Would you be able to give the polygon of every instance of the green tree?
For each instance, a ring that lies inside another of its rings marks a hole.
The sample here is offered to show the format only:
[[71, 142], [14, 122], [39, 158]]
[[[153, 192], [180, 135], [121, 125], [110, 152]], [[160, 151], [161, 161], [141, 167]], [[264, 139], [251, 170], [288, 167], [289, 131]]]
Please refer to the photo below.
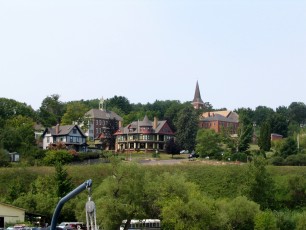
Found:
[[176, 125], [177, 129], [176, 136], [176, 140], [181, 149], [189, 150], [190, 152], [195, 149], [197, 131], [198, 129], [198, 118], [197, 114], [193, 108], [191, 107], [193, 106], [188, 106], [181, 110], [178, 115], [178, 119]]
[[288, 204], [289, 202], [289, 207], [292, 208], [300, 208], [305, 207], [306, 203], [306, 180], [303, 176], [299, 175], [295, 175], [297, 176], [290, 177], [288, 181], [288, 194], [290, 197]]
[[228, 225], [223, 226], [223, 228], [218, 228], [221, 229], [230, 229], [245, 230], [254, 229], [254, 220], [255, 216], [259, 213], [259, 205], [243, 196], [239, 196], [230, 201], [219, 201], [217, 202], [218, 212], [221, 217], [222, 215], [225, 222], [226, 220], [227, 224]]
[[196, 152], [203, 158], [207, 156], [218, 159], [220, 159], [222, 150], [221, 145], [221, 139], [220, 135], [213, 130], [209, 129], [200, 129], [197, 134], [196, 141]]
[[8, 152], [6, 151], [1, 147], [0, 148], [0, 167], [6, 167], [10, 165], [10, 157]]
[[166, 147], [165, 145], [166, 151], [166, 153], [171, 154], [172, 154], [172, 159], [173, 157], [173, 155], [180, 154], [179, 149], [179, 147], [175, 141], [174, 138], [172, 138], [166, 142]]
[[254, 230], [278, 230], [276, 218], [272, 212], [270, 211], [265, 211], [263, 212], [259, 212], [255, 217], [255, 225]]
[[288, 122], [287, 120], [288, 118], [278, 113], [276, 113], [270, 117], [269, 121], [271, 128], [271, 133], [276, 133], [282, 135], [284, 136], [282, 137], [287, 137], [288, 135]]
[[19, 115], [15, 116], [10, 119], [6, 120], [3, 131], [1, 132], [0, 137], [0, 142], [2, 142], [4, 150], [5, 149], [6, 149], [11, 152], [16, 151], [20, 151], [24, 153], [24, 154], [32, 147], [36, 144], [35, 140], [34, 131], [34, 121], [30, 118]]
[[295, 140], [291, 137], [288, 137], [284, 142], [281, 147], [280, 150], [280, 155], [285, 158], [289, 156], [289, 155], [293, 155], [298, 153], [297, 144]]
[[46, 127], [51, 127], [57, 124], [61, 123], [61, 119], [65, 112], [65, 107], [64, 103], [59, 100], [60, 96], [58, 94], [54, 94], [50, 96], [48, 96], [43, 100], [40, 108], [39, 109], [39, 117], [42, 124]]
[[274, 204], [274, 199], [275, 185], [273, 180], [271, 176], [268, 172], [266, 168], [267, 163], [265, 159], [261, 157], [255, 157], [252, 162], [249, 166], [248, 173], [248, 187], [247, 191], [249, 198], [259, 204], [260, 204], [261, 208], [264, 209], [268, 208], [272, 208]]
[[302, 102], [293, 102], [289, 105], [288, 109], [289, 117], [290, 122], [294, 121], [299, 124], [303, 124], [305, 122], [306, 118], [306, 105]]
[[253, 124], [252, 120], [254, 119], [254, 112], [250, 109], [240, 108], [237, 112], [239, 115], [239, 119], [238, 136], [236, 140], [236, 152], [244, 152], [248, 149], [250, 144], [252, 140], [253, 132]]
[[256, 124], [256, 125], [260, 126], [270, 118], [275, 113], [273, 109], [265, 106], [258, 106], [255, 108], [254, 115], [254, 120], [253, 120]]
[[123, 165], [115, 159], [111, 160], [112, 168], [112, 176], [108, 177], [94, 190], [93, 195], [96, 199], [96, 204], [100, 207], [97, 211], [97, 220], [99, 220], [99, 226], [105, 229], [118, 229], [123, 219], [127, 219], [129, 224], [130, 219], [142, 219], [146, 217], [145, 210], [149, 198], [145, 192], [146, 188], [145, 171], [144, 169], [134, 164], [128, 165]]
[[245, 152], [249, 147], [252, 139], [253, 133], [253, 129], [252, 124], [246, 124], [240, 123], [242, 124], [239, 124], [238, 132], [238, 136], [236, 140], [236, 151], [239, 152]]
[[62, 125], [66, 125], [77, 124], [79, 125], [88, 123], [88, 118], [83, 115], [90, 109], [86, 106], [86, 105], [80, 102], [71, 102], [67, 104], [67, 107], [66, 111], [63, 116], [61, 122]]
[[60, 162], [57, 162], [55, 165], [55, 176], [56, 192], [57, 197], [61, 197], [61, 198], [68, 194], [72, 189], [73, 188], [72, 184], [72, 180], [69, 176], [67, 172], [67, 170], [65, 170]]
[[296, 230], [302, 230], [306, 229], [306, 211], [304, 211], [298, 216], [296, 226]]
[[269, 151], [271, 147], [271, 137], [270, 124], [267, 122], [263, 122], [260, 128], [260, 134], [258, 142], [258, 144], [261, 150], [265, 151]]
[[153, 203], [157, 206], [160, 211], [160, 216], [163, 222], [163, 229], [219, 229], [221, 221], [220, 220], [214, 205], [214, 200], [210, 199], [201, 193], [197, 185], [188, 181], [184, 175], [179, 173], [171, 174], [166, 172], [152, 180], [148, 186], [148, 195], [153, 199]]
[[2, 128], [5, 123], [6, 120], [11, 119], [12, 119], [12, 117], [20, 115], [21, 116], [31, 118], [34, 120], [37, 120], [37, 116], [36, 112], [31, 108], [33, 107], [26, 105], [28, 104], [18, 102], [12, 99], [0, 98], [0, 128]]
[[124, 114], [128, 114], [130, 113], [132, 109], [131, 105], [129, 101], [126, 97], [120, 96], [116, 96], [116, 95], [112, 98], [107, 99], [106, 104], [107, 110], [112, 110], [112, 108], [119, 108]]
[[118, 131], [119, 127], [118, 120], [117, 121], [114, 117], [113, 119], [109, 119], [107, 122], [105, 131], [104, 132], [105, 139], [106, 143], [104, 144], [107, 144], [111, 150], [115, 149], [116, 136], [113, 134]]

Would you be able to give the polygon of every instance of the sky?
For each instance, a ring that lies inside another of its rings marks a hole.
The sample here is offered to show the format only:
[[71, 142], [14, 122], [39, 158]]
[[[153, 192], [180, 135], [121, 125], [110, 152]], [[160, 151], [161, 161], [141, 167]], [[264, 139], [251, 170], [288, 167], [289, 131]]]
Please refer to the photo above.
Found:
[[306, 102], [306, 0], [51, 0], [0, 0], [0, 97], [12, 99], [31, 105], [36, 111], [47, 96], [58, 94], [62, 102], [124, 96], [132, 103], [153, 103], [157, 100], [178, 100], [184, 102], [193, 100], [197, 80], [203, 101], [211, 103], [214, 109], [225, 108], [232, 110], [243, 107], [255, 108], [260, 105], [275, 109], [280, 106], [288, 106], [293, 102]]

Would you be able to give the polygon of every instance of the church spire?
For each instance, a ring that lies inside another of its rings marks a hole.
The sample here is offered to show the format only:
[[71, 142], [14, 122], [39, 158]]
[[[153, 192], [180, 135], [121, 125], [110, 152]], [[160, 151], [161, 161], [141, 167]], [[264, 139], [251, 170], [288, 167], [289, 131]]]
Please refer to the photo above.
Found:
[[201, 100], [201, 95], [200, 93], [198, 81], [196, 83], [196, 87], [194, 97], [192, 104], [195, 109], [203, 109], [204, 107], [204, 103], [202, 99]]

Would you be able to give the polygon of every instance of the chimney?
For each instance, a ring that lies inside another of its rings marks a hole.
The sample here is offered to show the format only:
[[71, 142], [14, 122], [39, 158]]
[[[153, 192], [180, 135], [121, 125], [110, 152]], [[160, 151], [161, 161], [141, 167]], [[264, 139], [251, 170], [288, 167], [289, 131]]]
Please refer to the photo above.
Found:
[[59, 134], [59, 124], [57, 124], [55, 128], [55, 134]]
[[122, 121], [120, 119], [118, 123], [119, 128], [123, 127], [122, 126]]
[[153, 125], [153, 129], [156, 129], [157, 127], [158, 121], [157, 117], [154, 117]]

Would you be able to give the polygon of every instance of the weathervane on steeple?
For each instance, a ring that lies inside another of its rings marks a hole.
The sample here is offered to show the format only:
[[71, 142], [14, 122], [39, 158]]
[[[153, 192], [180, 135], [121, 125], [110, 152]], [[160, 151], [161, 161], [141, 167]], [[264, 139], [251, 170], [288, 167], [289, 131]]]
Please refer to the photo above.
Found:
[[103, 97], [100, 99], [99, 105], [99, 109], [103, 111], [105, 110], [105, 101]]

